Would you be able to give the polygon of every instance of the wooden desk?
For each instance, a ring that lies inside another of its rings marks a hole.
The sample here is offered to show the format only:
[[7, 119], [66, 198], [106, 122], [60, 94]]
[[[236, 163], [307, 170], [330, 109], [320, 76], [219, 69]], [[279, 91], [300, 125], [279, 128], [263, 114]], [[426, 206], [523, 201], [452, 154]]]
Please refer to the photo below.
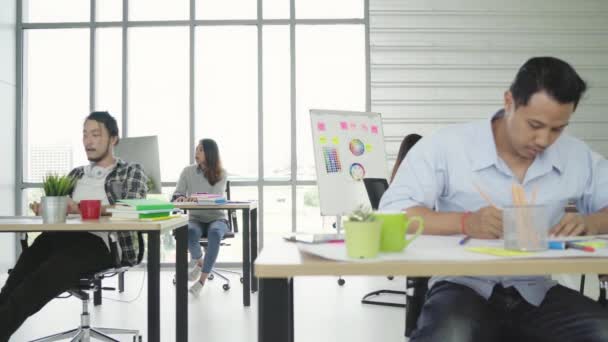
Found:
[[300, 252], [294, 243], [274, 240], [267, 242], [256, 261], [256, 274], [260, 281], [258, 297], [259, 302], [258, 313], [258, 342], [277, 341], [294, 342], [293, 304], [293, 276], [347, 275], [372, 275], [385, 276], [389, 275], [422, 276], [444, 275], [461, 276], [492, 275], [536, 275], [562, 273], [608, 273], [608, 261], [604, 258], [566, 258], [544, 259], [504, 259], [489, 261], [454, 261], [449, 259], [428, 261], [371, 261], [363, 263], [333, 261]]
[[184, 210], [242, 210], [242, 215], [243, 225], [242, 229], [243, 241], [242, 249], [243, 259], [242, 265], [243, 277], [243, 306], [250, 306], [250, 293], [258, 291], [258, 282], [254, 275], [254, 266], [253, 261], [256, 260], [258, 253], [258, 240], [257, 217], [257, 202], [253, 201], [251, 202], [244, 202], [220, 204], [181, 204], [178, 202], [174, 202], [175, 207]]
[[148, 258], [147, 262], [148, 274], [148, 329], [146, 341], [160, 342], [160, 233], [173, 230], [175, 233], [176, 245], [176, 341], [187, 341], [188, 334], [187, 276], [187, 217], [178, 217], [168, 220], [147, 222], [133, 221], [112, 221], [105, 217], [98, 220], [82, 220], [78, 218], [68, 218], [67, 222], [62, 224], [42, 224], [42, 217], [0, 217], [0, 232], [34, 232], [57, 231], [104, 231], [108, 232], [125, 231], [139, 231], [148, 234]]

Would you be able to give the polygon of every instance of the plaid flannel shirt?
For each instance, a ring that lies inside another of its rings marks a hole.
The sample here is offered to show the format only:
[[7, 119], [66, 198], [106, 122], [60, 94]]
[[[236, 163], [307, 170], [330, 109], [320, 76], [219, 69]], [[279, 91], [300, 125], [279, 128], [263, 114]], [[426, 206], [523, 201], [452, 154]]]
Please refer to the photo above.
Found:
[[[117, 161], [116, 167], [107, 175], [105, 182], [105, 191], [110, 205], [114, 205], [118, 200], [125, 199], [142, 199], [146, 197], [148, 189], [147, 183], [149, 178], [145, 175], [142, 165], [133, 163], [128, 163], [116, 157]], [[122, 231], [117, 233], [118, 240], [122, 253], [122, 263], [128, 265], [136, 265], [138, 261], [139, 243], [137, 232], [133, 231]], [[80, 166], [72, 170], [69, 175], [78, 179], [82, 178], [84, 174], [84, 166]]]

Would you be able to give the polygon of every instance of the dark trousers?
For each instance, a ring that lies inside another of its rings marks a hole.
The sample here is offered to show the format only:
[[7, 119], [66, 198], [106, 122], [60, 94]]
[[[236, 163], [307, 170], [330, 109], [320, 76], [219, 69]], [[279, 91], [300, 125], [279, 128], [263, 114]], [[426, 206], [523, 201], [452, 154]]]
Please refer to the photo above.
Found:
[[23, 251], [0, 293], [0, 341], [7, 341], [10, 337], [28, 317], [34, 314], [59, 294], [78, 284], [81, 275], [112, 267], [112, 258], [105, 243], [98, 237], [86, 232], [45, 232], [35, 239], [32, 245]]
[[571, 289], [558, 285], [550, 289], [540, 306], [536, 307], [525, 301], [513, 287], [504, 288], [498, 284], [487, 301], [473, 290], [465, 286], [448, 282], [436, 283], [429, 291], [415, 330], [410, 338], [410, 342], [433, 341], [449, 342], [454, 341], [535, 341], [567, 342], [608, 341], [608, 311], [596, 302]]

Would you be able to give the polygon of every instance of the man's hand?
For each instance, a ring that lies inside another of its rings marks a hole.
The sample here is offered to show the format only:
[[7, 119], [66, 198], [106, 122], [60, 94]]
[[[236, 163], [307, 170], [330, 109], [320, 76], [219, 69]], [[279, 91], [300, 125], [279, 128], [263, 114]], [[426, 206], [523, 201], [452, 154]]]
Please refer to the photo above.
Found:
[[488, 206], [480, 209], [466, 217], [464, 224], [466, 234], [474, 238], [489, 239], [496, 239], [501, 237], [503, 233], [502, 211], [492, 206]]
[[578, 213], [566, 213], [562, 218], [558, 224], [551, 228], [550, 235], [557, 236], [574, 236], [583, 235], [588, 233], [588, 228], [586, 224], [583, 216]]
[[29, 208], [33, 211], [35, 215], [40, 216], [42, 213], [42, 209], [41, 204], [35, 201], [31, 203], [30, 202]]
[[79, 204], [74, 201], [70, 198], [68, 198], [67, 213], [68, 214], [80, 214]]
[[185, 202], [189, 199], [188, 198], [184, 196], [181, 196], [177, 198], [176, 197], [175, 202]]

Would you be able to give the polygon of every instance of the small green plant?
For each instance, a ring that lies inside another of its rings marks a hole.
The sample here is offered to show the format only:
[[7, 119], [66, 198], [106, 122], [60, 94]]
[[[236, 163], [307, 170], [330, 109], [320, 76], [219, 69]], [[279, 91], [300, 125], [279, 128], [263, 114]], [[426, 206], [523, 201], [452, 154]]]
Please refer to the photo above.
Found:
[[47, 175], [43, 180], [43, 187], [45, 196], [65, 196], [69, 195], [72, 191], [78, 179], [69, 176]]
[[348, 221], [353, 222], [372, 222], [376, 220], [375, 216], [373, 215], [373, 211], [369, 207], [361, 205], [353, 212], [348, 216]]

